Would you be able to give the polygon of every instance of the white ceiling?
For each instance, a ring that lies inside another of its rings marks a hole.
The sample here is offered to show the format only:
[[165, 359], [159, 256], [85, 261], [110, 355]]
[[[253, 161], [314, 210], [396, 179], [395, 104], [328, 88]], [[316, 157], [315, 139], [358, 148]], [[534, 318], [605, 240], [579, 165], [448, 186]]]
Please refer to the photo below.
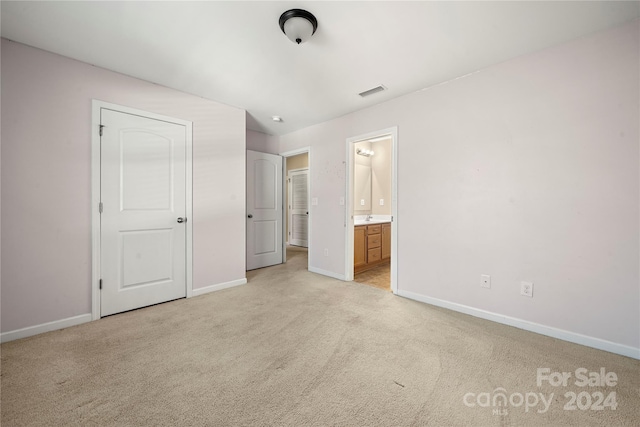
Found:
[[[446, 81], [503, 61], [635, 19], [640, 15], [640, 2], [597, 2], [428, 2], [424, 1], [410, 2], [317, 2], [295, 1], [269, 2], [219, 1], [199, 2], [19, 2], [1, 1], [1, 33], [3, 37], [132, 76], [248, 110], [247, 128], [279, 136], [389, 99]], [[290, 8], [303, 8], [313, 13], [318, 20], [318, 30], [308, 43], [295, 45], [282, 34], [278, 24], [279, 15]], [[381, 83], [389, 90], [363, 99], [357, 94]], [[273, 115], [283, 116], [283, 124], [271, 121]]]

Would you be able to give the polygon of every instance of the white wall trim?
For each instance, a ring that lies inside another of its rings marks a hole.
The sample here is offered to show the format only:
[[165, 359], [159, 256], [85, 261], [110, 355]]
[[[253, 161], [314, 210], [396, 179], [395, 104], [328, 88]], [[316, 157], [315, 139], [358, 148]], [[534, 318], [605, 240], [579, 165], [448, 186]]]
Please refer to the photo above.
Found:
[[100, 251], [101, 245], [100, 236], [100, 215], [98, 211], [98, 206], [101, 199], [100, 187], [101, 173], [101, 158], [100, 143], [99, 126], [101, 122], [101, 108], [102, 102], [96, 100], [92, 100], [91, 147], [91, 179], [92, 183], [91, 198], [92, 230], [92, 272], [91, 276], [92, 320], [96, 320], [100, 318], [100, 295], [99, 282], [101, 275], [100, 263], [101, 255]]
[[186, 207], [186, 243], [185, 253], [186, 263], [186, 298], [191, 298], [193, 295], [193, 209], [193, 122], [189, 121], [185, 121], [186, 133], [186, 157], [185, 162], [186, 172], [185, 170], [186, 179], [185, 183], [186, 187], [185, 201]]
[[344, 275], [329, 271], [314, 267], [309, 266], [308, 271], [322, 275], [334, 278], [340, 280], [345, 281], [346, 279]]
[[71, 317], [28, 327], [12, 331], [5, 332], [0, 335], [0, 342], [3, 343], [52, 331], [66, 328], [89, 322], [92, 320], [92, 314], [90, 313], [80, 315]]
[[192, 290], [192, 296], [194, 297], [216, 291], [246, 284], [248, 279], [244, 278], [235, 280], [214, 285], [207, 286], [202, 288], [197, 288]]
[[310, 153], [311, 149], [310, 145], [305, 147], [303, 147], [296, 149], [284, 152], [279, 153], [280, 156], [285, 157], [290, 157], [301, 154]]
[[287, 171], [287, 177], [290, 176], [291, 173], [304, 171], [308, 171], [308, 167], [304, 167], [306, 168], [289, 169], [291, 170]]
[[547, 336], [601, 350], [625, 356], [636, 359], [640, 359], [640, 348], [637, 348], [600, 339], [524, 320], [483, 310], [468, 306], [422, 295], [407, 291], [399, 290], [398, 295], [410, 299], [462, 313], [514, 327]]
[[101, 246], [100, 237], [100, 214], [98, 210], [98, 205], [100, 201], [100, 170], [101, 160], [99, 126], [101, 122], [101, 109], [108, 109], [120, 112], [156, 119], [185, 126], [186, 132], [186, 160], [185, 164], [186, 182], [186, 215], [187, 219], [186, 228], [186, 298], [193, 296], [193, 256], [192, 252], [193, 220], [192, 198], [193, 168], [192, 150], [193, 140], [193, 122], [175, 118], [137, 109], [93, 99], [92, 104], [91, 147], [91, 176], [92, 182], [91, 187], [92, 237], [92, 310], [91, 314], [92, 320], [100, 319], [100, 297], [99, 282], [101, 275], [100, 265], [101, 255], [100, 250]]

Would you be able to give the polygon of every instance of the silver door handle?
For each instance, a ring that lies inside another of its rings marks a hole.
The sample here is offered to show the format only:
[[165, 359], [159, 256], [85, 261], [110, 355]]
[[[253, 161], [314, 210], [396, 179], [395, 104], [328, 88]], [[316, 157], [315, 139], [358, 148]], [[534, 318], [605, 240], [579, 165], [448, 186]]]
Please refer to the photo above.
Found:
[[250, 214], [249, 213], [248, 218], [253, 218], [253, 216], [254, 215]]
[[179, 223], [187, 222], [187, 218], [178, 217], [177, 220], [178, 224]]

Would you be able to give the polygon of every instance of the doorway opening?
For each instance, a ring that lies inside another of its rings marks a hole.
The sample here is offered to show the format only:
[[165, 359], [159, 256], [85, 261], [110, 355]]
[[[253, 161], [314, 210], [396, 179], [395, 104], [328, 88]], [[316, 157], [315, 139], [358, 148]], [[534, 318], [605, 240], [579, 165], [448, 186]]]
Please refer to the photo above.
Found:
[[346, 219], [345, 276], [347, 281], [354, 281], [390, 291], [397, 295], [397, 234], [398, 228], [397, 205], [397, 126], [347, 139], [347, 158]]
[[284, 158], [284, 170], [285, 176], [283, 192], [286, 196], [284, 206], [283, 246], [284, 262], [303, 256], [306, 256], [307, 271], [309, 266], [308, 254], [311, 247], [311, 225], [310, 202], [310, 146], [279, 154]]

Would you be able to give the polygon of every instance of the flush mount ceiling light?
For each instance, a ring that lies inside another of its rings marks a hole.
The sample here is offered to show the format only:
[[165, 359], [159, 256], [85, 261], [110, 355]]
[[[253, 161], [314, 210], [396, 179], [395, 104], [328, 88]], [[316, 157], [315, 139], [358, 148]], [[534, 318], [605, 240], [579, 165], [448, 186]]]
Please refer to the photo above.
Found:
[[317, 21], [314, 15], [307, 11], [300, 9], [291, 9], [282, 14], [279, 19], [279, 25], [284, 34], [292, 41], [298, 44], [306, 42], [315, 32], [317, 28]]
[[369, 157], [374, 155], [375, 153], [374, 151], [366, 149], [358, 148], [357, 147], [356, 154], [363, 156]]
[[283, 122], [283, 119], [279, 116], [272, 116], [272, 120], [275, 122]]

